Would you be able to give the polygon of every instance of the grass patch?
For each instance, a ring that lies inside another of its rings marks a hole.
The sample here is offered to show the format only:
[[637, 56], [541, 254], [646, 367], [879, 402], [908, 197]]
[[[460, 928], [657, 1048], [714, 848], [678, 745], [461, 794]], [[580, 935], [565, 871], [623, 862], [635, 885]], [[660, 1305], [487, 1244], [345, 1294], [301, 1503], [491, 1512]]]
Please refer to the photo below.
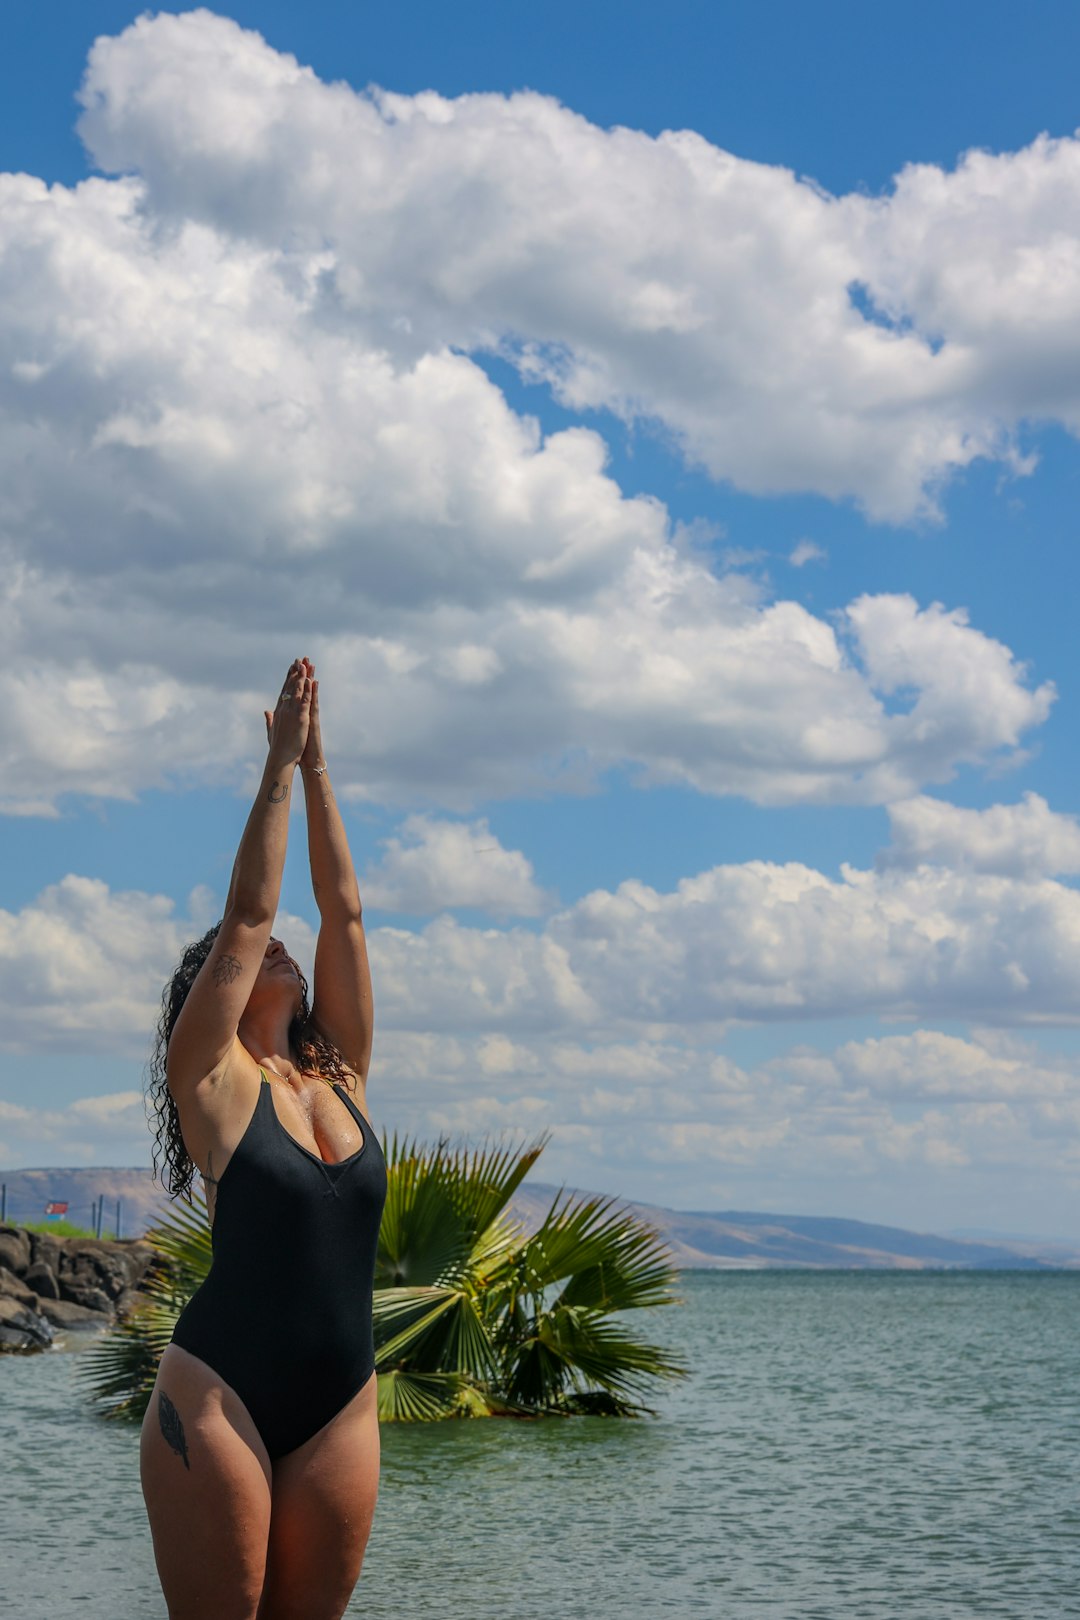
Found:
[[[51, 1234], [58, 1237], [68, 1237], [94, 1239], [97, 1234], [91, 1229], [83, 1227], [64, 1219], [47, 1219], [45, 1220], [27, 1221], [18, 1223], [26, 1230], [41, 1233]], [[113, 1240], [114, 1236], [113, 1231], [102, 1229], [102, 1240]]]

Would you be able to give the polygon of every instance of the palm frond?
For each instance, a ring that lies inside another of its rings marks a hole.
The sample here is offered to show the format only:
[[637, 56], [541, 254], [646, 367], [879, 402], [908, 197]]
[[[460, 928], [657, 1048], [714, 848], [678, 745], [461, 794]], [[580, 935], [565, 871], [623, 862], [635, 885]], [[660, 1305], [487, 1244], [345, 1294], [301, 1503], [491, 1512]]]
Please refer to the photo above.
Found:
[[379, 1290], [372, 1304], [376, 1343], [376, 1367], [383, 1368], [422, 1364], [427, 1370], [454, 1371], [484, 1380], [495, 1374], [499, 1361], [476, 1301], [465, 1291], [443, 1288]]
[[504, 1363], [503, 1386], [512, 1399], [548, 1409], [560, 1405], [568, 1391], [584, 1394], [599, 1389], [625, 1401], [655, 1378], [677, 1378], [685, 1375], [685, 1365], [661, 1348], [641, 1341], [601, 1313], [560, 1305], [538, 1316], [529, 1333], [510, 1345]]
[[161, 1355], [171, 1338], [179, 1310], [178, 1305], [147, 1303], [138, 1307], [78, 1360], [76, 1377], [88, 1397], [105, 1417], [141, 1421], [151, 1396]]
[[388, 1176], [387, 1195], [380, 1228], [375, 1277], [376, 1287], [435, 1285], [458, 1274], [467, 1262], [473, 1235], [457, 1211], [444, 1182], [430, 1161], [430, 1154], [401, 1152]]
[[175, 1287], [186, 1299], [205, 1278], [212, 1263], [212, 1237], [206, 1203], [196, 1194], [190, 1207], [177, 1203], [147, 1232], [147, 1240], [171, 1265], [171, 1275]]
[[[669, 1352], [635, 1338], [616, 1315], [674, 1302], [672, 1261], [660, 1237], [614, 1199], [558, 1193], [539, 1228], [528, 1236], [507, 1212], [508, 1202], [546, 1145], [546, 1136], [524, 1148], [451, 1149], [444, 1138], [432, 1147], [396, 1135], [384, 1144], [389, 1186], [380, 1230], [372, 1311], [381, 1419], [388, 1421], [428, 1421], [455, 1416], [578, 1414], [634, 1415], [646, 1410], [634, 1397], [652, 1379], [680, 1376], [685, 1369]], [[134, 1312], [82, 1359], [81, 1370], [89, 1395], [106, 1415], [140, 1418], [145, 1411], [160, 1358], [181, 1309], [211, 1268], [212, 1242], [204, 1203], [175, 1207], [147, 1234], [158, 1255]]]
[[514, 1193], [543, 1151], [549, 1137], [545, 1135], [526, 1148], [490, 1147], [484, 1150], [461, 1149], [442, 1158], [441, 1169], [457, 1209], [474, 1234], [474, 1240], [482, 1235], [505, 1209]]
[[379, 1420], [383, 1422], [406, 1421], [434, 1421], [454, 1415], [461, 1381], [452, 1375], [391, 1370], [377, 1377], [377, 1403]]

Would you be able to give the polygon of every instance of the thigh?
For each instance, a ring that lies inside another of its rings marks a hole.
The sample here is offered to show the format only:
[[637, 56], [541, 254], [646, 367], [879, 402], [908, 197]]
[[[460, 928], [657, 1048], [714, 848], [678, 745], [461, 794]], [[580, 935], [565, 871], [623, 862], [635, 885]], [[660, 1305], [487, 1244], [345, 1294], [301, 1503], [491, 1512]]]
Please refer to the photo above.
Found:
[[358, 1579], [374, 1513], [378, 1487], [380, 1448], [374, 1373], [359, 1393], [327, 1425], [301, 1447], [273, 1463], [272, 1511], [263, 1602], [258, 1611], [259, 1620], [340, 1620]]
[[164, 1353], [142, 1430], [140, 1460], [143, 1491], [153, 1538], [155, 1559], [171, 1620], [254, 1620], [263, 1584], [271, 1509], [271, 1470], [265, 1449], [241, 1400], [205, 1363], [173, 1344]]

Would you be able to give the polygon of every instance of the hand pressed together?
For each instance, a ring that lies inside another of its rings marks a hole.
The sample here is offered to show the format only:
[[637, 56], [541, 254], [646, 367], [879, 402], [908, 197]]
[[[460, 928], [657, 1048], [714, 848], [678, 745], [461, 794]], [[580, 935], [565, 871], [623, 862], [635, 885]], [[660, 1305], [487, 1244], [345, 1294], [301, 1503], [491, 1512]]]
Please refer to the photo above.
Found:
[[311, 684], [311, 697], [309, 713], [309, 728], [305, 748], [300, 760], [300, 767], [321, 767], [325, 764], [322, 749], [319, 709], [319, 682], [315, 675], [315, 668], [310, 659], [304, 659]]
[[297, 658], [289, 668], [274, 712], [264, 711], [270, 756], [276, 765], [285, 766], [299, 763], [307, 748], [311, 723], [312, 698], [314, 683], [307, 659]]

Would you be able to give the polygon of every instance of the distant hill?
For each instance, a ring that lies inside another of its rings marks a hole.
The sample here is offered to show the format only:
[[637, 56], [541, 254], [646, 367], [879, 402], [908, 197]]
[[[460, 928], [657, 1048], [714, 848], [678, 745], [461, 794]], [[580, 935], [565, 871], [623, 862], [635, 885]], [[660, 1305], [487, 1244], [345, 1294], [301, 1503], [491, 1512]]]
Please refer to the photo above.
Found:
[[[670, 1248], [678, 1268], [743, 1269], [795, 1268], [810, 1269], [1017, 1269], [1080, 1268], [1080, 1247], [1016, 1239], [971, 1241], [834, 1217], [814, 1217], [742, 1211], [688, 1212], [620, 1200], [620, 1204], [657, 1230]], [[43, 1219], [46, 1201], [68, 1201], [68, 1220], [89, 1227], [95, 1202], [105, 1196], [103, 1231], [115, 1234], [116, 1203], [119, 1199], [121, 1237], [141, 1236], [168, 1207], [169, 1201], [148, 1170], [132, 1168], [56, 1168], [0, 1171], [0, 1183], [6, 1184], [7, 1220], [17, 1222]], [[537, 1227], [560, 1190], [552, 1184], [532, 1183], [521, 1187], [511, 1203], [511, 1212], [528, 1230]], [[567, 1188], [572, 1196], [588, 1196]]]
[[[170, 1200], [154, 1180], [149, 1168], [53, 1168], [0, 1171], [0, 1184], [6, 1185], [6, 1219], [14, 1223], [44, 1220], [46, 1203], [65, 1200], [70, 1206], [65, 1218], [78, 1226], [91, 1227], [95, 1202], [104, 1196], [102, 1233], [126, 1238], [142, 1236], [167, 1208]], [[119, 1202], [120, 1232], [116, 1232], [117, 1201]]]
[[[835, 1217], [813, 1217], [742, 1211], [684, 1212], [628, 1201], [621, 1204], [661, 1233], [680, 1269], [922, 1269], [947, 1267], [961, 1269], [1080, 1269], [1080, 1247], [1021, 1241], [967, 1241]], [[559, 1189], [549, 1185], [533, 1184], [520, 1188], [511, 1208], [528, 1228], [539, 1224]]]

